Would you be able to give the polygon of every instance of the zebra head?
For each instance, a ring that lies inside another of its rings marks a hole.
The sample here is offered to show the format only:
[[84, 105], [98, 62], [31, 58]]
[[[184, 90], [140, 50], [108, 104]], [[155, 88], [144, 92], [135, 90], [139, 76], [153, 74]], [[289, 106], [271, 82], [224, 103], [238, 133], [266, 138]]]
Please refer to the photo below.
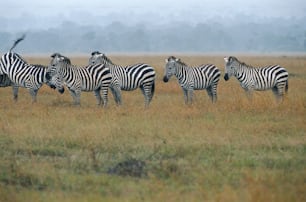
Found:
[[93, 65], [102, 63], [103, 62], [102, 59], [104, 55], [105, 54], [98, 52], [100, 51], [95, 51], [91, 53], [91, 57], [89, 59], [89, 65]]
[[58, 89], [58, 92], [62, 93], [60, 94], [64, 93], [64, 89], [63, 80], [60, 76], [56, 75], [55, 75], [46, 83], [53, 89]]
[[62, 55], [58, 53], [55, 53], [51, 55], [51, 59], [52, 58], [49, 65], [47, 69], [46, 75], [46, 79], [49, 80], [56, 74], [57, 68], [59, 63], [63, 62], [69, 64], [71, 64], [71, 62], [69, 58]]
[[168, 82], [172, 75], [174, 75], [176, 72], [176, 67], [178, 62], [180, 62], [180, 59], [173, 56], [171, 56], [164, 61], [166, 61], [165, 72], [163, 79], [164, 82]]
[[52, 58], [49, 65], [48, 66], [46, 73], [46, 80], [49, 82], [56, 73], [56, 66], [59, 62], [60, 61], [60, 57], [62, 57], [62, 55], [58, 53], [55, 53], [51, 55], [51, 59]]
[[46, 73], [46, 77], [47, 83], [51, 88], [56, 89], [54, 88], [58, 89], [59, 92], [62, 93], [64, 92], [64, 87], [63, 82], [64, 84], [62, 77], [58, 73], [59, 67], [61, 63], [71, 64], [71, 63], [70, 59], [58, 53], [55, 53], [51, 55], [52, 58], [50, 63], [47, 69]]
[[89, 59], [89, 65], [102, 64], [113, 64], [111, 60], [104, 54], [99, 52], [100, 51], [95, 51], [91, 53], [91, 57]]
[[235, 73], [237, 69], [238, 66], [239, 68], [239, 62], [236, 57], [230, 56], [231, 57], [226, 57], [224, 58], [225, 64], [225, 73], [224, 78], [227, 82], [231, 76], [235, 75]]

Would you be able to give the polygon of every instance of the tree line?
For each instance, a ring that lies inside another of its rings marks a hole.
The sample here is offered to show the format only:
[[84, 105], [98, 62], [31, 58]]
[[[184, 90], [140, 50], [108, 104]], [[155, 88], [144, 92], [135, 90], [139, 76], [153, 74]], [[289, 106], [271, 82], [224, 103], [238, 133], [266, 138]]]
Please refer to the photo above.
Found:
[[275, 19], [268, 22], [246, 22], [222, 24], [217, 22], [192, 24], [185, 22], [175, 22], [162, 25], [153, 25], [142, 23], [131, 25], [126, 25], [119, 21], [115, 21], [107, 25], [100, 26], [88, 25], [80, 25], [75, 22], [67, 21], [56, 27], [43, 30], [24, 30], [16, 32], [0, 32], [0, 49], [2, 53], [8, 51], [14, 40], [24, 33], [27, 34], [26, 40], [18, 46], [18, 51], [29, 53], [49, 53], [54, 52], [87, 53], [96, 50], [107, 52], [220, 52], [224, 51], [251, 52], [301, 52], [306, 51], [306, 20], [295, 21], [280, 19]]

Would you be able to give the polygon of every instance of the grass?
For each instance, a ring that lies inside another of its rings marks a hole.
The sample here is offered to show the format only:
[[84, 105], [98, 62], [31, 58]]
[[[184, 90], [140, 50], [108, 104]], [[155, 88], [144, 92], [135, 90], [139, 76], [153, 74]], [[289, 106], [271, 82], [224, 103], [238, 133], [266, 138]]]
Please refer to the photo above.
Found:
[[[80, 107], [73, 106], [71, 97], [67, 91], [63, 96], [45, 86], [38, 92], [38, 102], [31, 105], [31, 97], [25, 89], [20, 89], [19, 102], [13, 103], [11, 88], [1, 88], [0, 145], [0, 201], [164, 201], [306, 201], [306, 177], [306, 57], [254, 56], [242, 56], [238, 58], [249, 64], [259, 65], [272, 64], [280, 64], [287, 68], [290, 74], [289, 83], [289, 92], [283, 104], [277, 104], [271, 92], [255, 92], [253, 101], [249, 102], [246, 96], [236, 80], [232, 78], [227, 82], [221, 79], [218, 88], [218, 102], [213, 105], [204, 91], [195, 91], [195, 100], [192, 106], [185, 106], [182, 92], [174, 78], [167, 83], [162, 83], [164, 60], [168, 55], [153, 56], [147, 55], [122, 56], [116, 55], [111, 57], [115, 63], [130, 64], [143, 61], [155, 67], [157, 71], [156, 93], [148, 110], [144, 110], [144, 99], [139, 90], [131, 92], [123, 92], [123, 106], [117, 108], [110, 94], [108, 109], [96, 107], [94, 93], [82, 93]], [[137, 159], [145, 162], [147, 176], [140, 178], [107, 174], [109, 169], [128, 159]], [[189, 64], [213, 63], [223, 71], [223, 57], [211, 56], [181, 56], [182, 60]], [[39, 57], [26, 57], [30, 63], [48, 64], [49, 58]], [[87, 57], [72, 57], [72, 63], [86, 65]]]

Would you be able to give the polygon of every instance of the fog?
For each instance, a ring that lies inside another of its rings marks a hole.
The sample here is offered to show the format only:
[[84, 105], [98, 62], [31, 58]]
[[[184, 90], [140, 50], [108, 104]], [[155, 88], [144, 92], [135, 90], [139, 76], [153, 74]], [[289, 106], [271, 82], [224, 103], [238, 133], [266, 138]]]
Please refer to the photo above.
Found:
[[50, 53], [54, 52], [87, 53], [97, 49], [103, 52], [221, 52], [228, 51], [251, 52], [306, 52], [306, 0], [258, 0], [254, 1], [236, 0], [229, 1], [223, 0], [195, 0], [181, 1], [159, 0], [150, 1], [138, 0], [114, 0], [110, 1], [96, 0], [68, 0], [64, 1], [56, 0], [49, 1], [33, 0], [14, 0], [1, 2], [0, 13], [0, 52], [6, 52], [10, 48], [14, 40], [25, 33], [27, 38], [16, 47], [16, 51], [24, 53]]

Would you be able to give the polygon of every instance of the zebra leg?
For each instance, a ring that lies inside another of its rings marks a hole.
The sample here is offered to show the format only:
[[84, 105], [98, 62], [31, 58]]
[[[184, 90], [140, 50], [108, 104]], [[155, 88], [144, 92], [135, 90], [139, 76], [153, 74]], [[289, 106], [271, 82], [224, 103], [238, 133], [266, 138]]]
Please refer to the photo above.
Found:
[[187, 102], [191, 104], [193, 103], [193, 90], [191, 90], [189, 89], [187, 94], [188, 98], [187, 96], [188, 101]]
[[145, 107], [148, 107], [150, 102], [152, 98], [152, 94], [151, 89], [152, 89], [151, 85], [144, 85], [140, 86], [140, 88], [145, 98]]
[[120, 87], [118, 85], [118, 89], [117, 87], [115, 94], [116, 92], [117, 104], [117, 105], [121, 105], [122, 104], [121, 91]]
[[207, 93], [213, 103], [214, 103], [214, 99], [212, 89], [210, 85], [208, 88], [206, 88]]
[[212, 103], [216, 103], [217, 99], [217, 97], [216, 84], [215, 86], [211, 86], [206, 89], [207, 93], [210, 98], [212, 102]]
[[253, 91], [249, 89], [244, 89], [246, 93], [248, 100], [251, 101], [253, 100]]
[[12, 88], [13, 94], [13, 98], [16, 103], [18, 100], [18, 93], [19, 87], [17, 85], [13, 85]]
[[102, 95], [102, 103], [104, 108], [107, 107], [108, 101], [108, 90], [109, 86], [107, 85], [108, 86], [103, 86], [101, 87]]
[[184, 99], [186, 106], [188, 103], [188, 90], [183, 88]]
[[152, 84], [148, 86], [150, 91], [149, 104], [151, 102], [154, 95], [155, 89], [155, 83], [154, 80]]
[[117, 96], [114, 88], [112, 87], [110, 87], [111, 91], [112, 94], [116, 103], [117, 105], [118, 103]]
[[118, 106], [122, 104], [121, 95], [121, 90], [119, 85], [114, 86], [110, 87], [112, 93], [114, 98], [117, 105]]
[[29, 92], [32, 97], [32, 103], [36, 103], [37, 99], [37, 97], [36, 99], [37, 95], [38, 89], [29, 89]]
[[99, 89], [94, 90], [94, 93], [97, 101], [97, 105], [101, 105], [101, 99], [102, 101], [100, 91], [101, 88], [97, 88]]
[[273, 87], [272, 90], [275, 96], [278, 103], [281, 103], [283, 101], [283, 97], [286, 90], [285, 87], [286, 89], [286, 83], [277, 83], [279, 84], [275, 84], [277, 85]]
[[80, 105], [80, 96], [81, 92], [77, 90], [73, 90], [69, 89], [69, 90], [74, 102], [74, 105]]

